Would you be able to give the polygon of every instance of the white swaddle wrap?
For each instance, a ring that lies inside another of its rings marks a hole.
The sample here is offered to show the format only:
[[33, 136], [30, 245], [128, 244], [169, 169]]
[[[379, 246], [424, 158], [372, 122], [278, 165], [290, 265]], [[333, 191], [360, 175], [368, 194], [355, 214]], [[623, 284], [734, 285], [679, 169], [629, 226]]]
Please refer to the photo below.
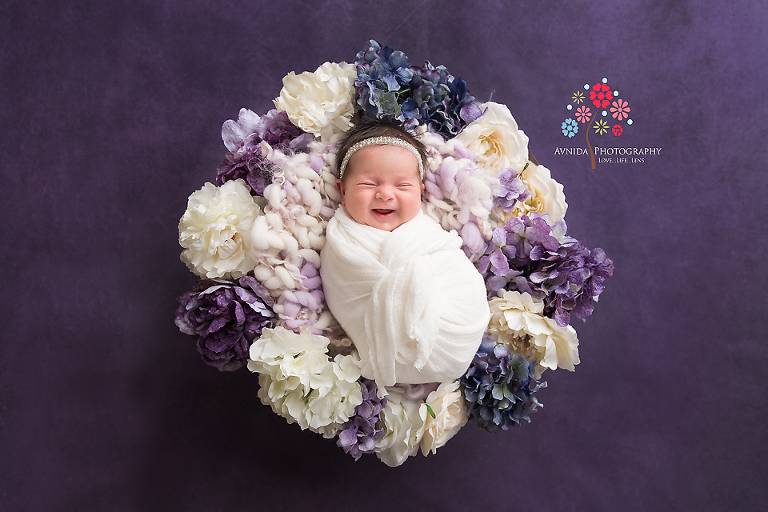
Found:
[[390, 232], [359, 224], [340, 206], [327, 226], [326, 243], [321, 253], [321, 275], [326, 301], [329, 308], [356, 346], [363, 364], [362, 376], [376, 380], [380, 388], [398, 383], [411, 384], [454, 380], [464, 374], [479, 346], [490, 317], [485, 284], [480, 274], [461, 250], [462, 241], [457, 234], [445, 231], [433, 220], [421, 212], [413, 219]]

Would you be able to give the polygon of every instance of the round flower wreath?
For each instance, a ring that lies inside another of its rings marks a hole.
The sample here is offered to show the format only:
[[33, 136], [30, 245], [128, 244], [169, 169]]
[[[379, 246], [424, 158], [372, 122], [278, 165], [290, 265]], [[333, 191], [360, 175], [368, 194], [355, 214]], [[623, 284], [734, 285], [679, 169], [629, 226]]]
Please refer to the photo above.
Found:
[[[569, 325], [571, 314], [583, 320], [591, 314], [614, 265], [601, 249], [590, 250], [566, 234], [564, 188], [528, 154], [528, 140], [504, 104], [475, 102], [464, 81], [451, 75], [444, 66], [410, 66], [406, 55], [371, 40], [354, 63], [324, 63], [314, 72], [287, 75], [274, 109], [261, 116], [245, 108], [222, 126], [222, 138], [228, 152], [217, 170], [216, 185], [208, 183], [192, 194], [178, 228], [182, 261], [202, 280], [180, 297], [175, 322], [181, 331], [193, 337], [205, 362], [228, 372], [245, 366], [259, 375], [259, 399], [289, 421], [333, 439], [357, 460], [363, 453], [375, 453], [386, 465], [397, 466], [419, 451], [434, 453], [471, 419], [493, 433], [520, 424], [540, 405], [534, 393], [546, 384], [539, 380], [544, 369], [572, 369], [579, 362], [577, 332]], [[460, 234], [464, 251], [485, 278], [492, 317], [473, 362], [459, 380], [428, 385], [399, 385], [382, 392], [374, 382], [361, 377], [357, 352], [325, 305], [319, 269], [326, 225], [342, 198], [335, 186], [335, 146], [357, 116], [393, 120], [416, 134], [429, 151], [422, 209], [445, 229]]]

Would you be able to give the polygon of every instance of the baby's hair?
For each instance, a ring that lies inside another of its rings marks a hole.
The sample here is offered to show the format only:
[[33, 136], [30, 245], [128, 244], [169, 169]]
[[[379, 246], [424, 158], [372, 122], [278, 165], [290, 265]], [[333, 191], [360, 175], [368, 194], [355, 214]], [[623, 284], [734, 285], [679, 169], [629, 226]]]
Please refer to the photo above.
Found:
[[420, 167], [426, 168], [427, 164], [426, 148], [422, 142], [417, 139], [414, 135], [402, 127], [391, 122], [380, 120], [363, 119], [350, 129], [340, 143], [336, 156], [336, 163], [337, 173], [343, 181], [345, 173], [341, 174], [342, 163], [350, 149], [356, 144], [364, 140], [376, 137], [393, 137], [404, 141], [412, 146], [418, 153], [421, 163]]

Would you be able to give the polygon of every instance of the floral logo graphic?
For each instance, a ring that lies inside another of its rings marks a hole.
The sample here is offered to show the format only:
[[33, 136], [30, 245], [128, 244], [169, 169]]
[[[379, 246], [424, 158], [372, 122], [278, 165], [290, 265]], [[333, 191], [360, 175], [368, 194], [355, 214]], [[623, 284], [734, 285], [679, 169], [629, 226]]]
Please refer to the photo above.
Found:
[[608, 125], [603, 119], [599, 119], [593, 126], [595, 133], [601, 135], [607, 133], [608, 129]]
[[571, 139], [578, 131], [578, 126], [575, 120], [569, 118], [564, 121], [561, 126], [563, 134]]
[[583, 87], [586, 92], [578, 90], [572, 94], [571, 100], [566, 107], [568, 111], [576, 109], [574, 115], [565, 119], [561, 125], [561, 131], [565, 137], [572, 138], [579, 132], [579, 124], [585, 125], [583, 130], [591, 156], [592, 169], [595, 169], [595, 160], [594, 151], [589, 139], [591, 130], [593, 135], [600, 136], [608, 134], [617, 137], [621, 136], [634, 121], [630, 118], [631, 108], [629, 102], [619, 97], [619, 92], [608, 85], [608, 79], [604, 78], [594, 85], [586, 84]]
[[610, 109], [612, 116], [620, 121], [627, 117], [630, 110], [626, 101], [620, 99], [612, 103], [614, 104]]
[[581, 106], [576, 112], [576, 119], [581, 123], [585, 123], [589, 121], [591, 117], [591, 112], [589, 108], [585, 106]]

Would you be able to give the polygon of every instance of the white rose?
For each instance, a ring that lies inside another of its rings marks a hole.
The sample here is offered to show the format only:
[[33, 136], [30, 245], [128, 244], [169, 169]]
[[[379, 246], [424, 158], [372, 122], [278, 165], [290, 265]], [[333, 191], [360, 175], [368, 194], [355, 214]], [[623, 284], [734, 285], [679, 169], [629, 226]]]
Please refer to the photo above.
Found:
[[552, 369], [561, 368], [573, 371], [575, 365], [579, 363], [577, 332], [569, 325], [561, 328], [554, 320], [543, 315], [544, 302], [532, 298], [530, 294], [513, 291], [500, 292], [499, 297], [491, 300], [489, 304], [492, 316], [489, 325], [489, 334], [508, 347], [511, 352], [520, 354], [529, 359], [536, 358], [535, 378], [539, 378], [544, 369]]
[[198, 276], [210, 278], [228, 277], [237, 278], [254, 269], [255, 263], [250, 256], [250, 231], [255, 219], [261, 212], [259, 207], [254, 201], [243, 180], [228, 181], [218, 188], [209, 182], [189, 197], [187, 209], [181, 219], [179, 226], [179, 243], [185, 249], [181, 255], [181, 260]]
[[283, 87], [278, 98], [273, 101], [276, 109], [286, 111], [292, 123], [307, 132], [327, 138], [334, 134], [344, 132], [350, 128], [353, 111], [354, 81], [357, 75], [355, 66], [347, 63], [332, 63], [326, 62], [314, 72], [306, 72], [296, 75], [293, 71], [283, 78]]
[[387, 404], [381, 414], [384, 425], [385, 435], [375, 440], [375, 451], [378, 458], [391, 467], [400, 466], [408, 457], [416, 454], [424, 432], [424, 423], [419, 414], [419, 410], [421, 401], [410, 400], [395, 392], [391, 392], [387, 397]]
[[483, 115], [466, 126], [455, 138], [466, 146], [473, 154], [479, 163], [496, 171], [509, 168], [519, 172], [528, 160], [528, 138], [523, 131], [519, 130], [516, 122], [506, 105], [491, 102], [480, 105]]
[[[468, 419], [465, 402], [463, 395], [459, 387], [459, 381], [444, 382], [426, 398], [426, 402], [420, 405], [419, 415], [424, 423], [424, 434], [420, 444], [422, 453], [425, 457], [430, 451], [434, 454], [436, 450], [444, 445], [467, 423]], [[433, 419], [430, 409], [435, 416]]]
[[550, 225], [564, 219], [567, 209], [563, 186], [551, 177], [550, 170], [543, 166], [530, 163], [520, 177], [532, 194], [528, 200], [522, 202], [518, 201], [512, 211], [503, 213], [504, 219], [526, 215], [532, 212], [536, 212], [549, 215]]

